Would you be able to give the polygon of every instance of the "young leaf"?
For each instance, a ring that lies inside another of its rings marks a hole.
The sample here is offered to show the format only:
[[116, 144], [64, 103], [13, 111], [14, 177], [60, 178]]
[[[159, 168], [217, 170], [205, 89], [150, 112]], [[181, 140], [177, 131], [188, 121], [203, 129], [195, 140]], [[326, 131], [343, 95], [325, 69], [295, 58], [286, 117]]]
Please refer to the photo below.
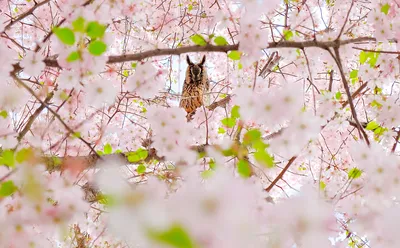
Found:
[[237, 105], [236, 105], [232, 108], [231, 113], [231, 117], [234, 118], [238, 118], [240, 117], [239, 110], [240, 107]]
[[338, 100], [340, 100], [341, 96], [342, 95], [340, 91], [339, 91], [335, 94], [335, 98]]
[[104, 154], [111, 154], [112, 152], [112, 147], [108, 142], [104, 147], [103, 152], [104, 150]]
[[231, 51], [228, 55], [229, 58], [233, 60], [240, 60], [241, 55], [240, 52], [235, 50], [236, 51]]
[[361, 51], [359, 57], [359, 61], [361, 65], [365, 63], [367, 61], [368, 57], [368, 56], [367, 52], [363, 51]]
[[381, 7], [381, 12], [383, 12], [386, 16], [388, 14], [390, 7], [391, 6], [387, 3]]
[[3, 197], [9, 196], [13, 194], [17, 189], [17, 188], [13, 182], [14, 181], [9, 180], [1, 183], [0, 181], [0, 198]]
[[93, 22], [89, 22], [86, 31], [87, 35], [92, 39], [100, 38], [103, 37], [106, 29], [106, 26], [101, 24], [96, 21], [91, 21]]
[[353, 79], [358, 77], [358, 70], [352, 70], [350, 73], [350, 78]]
[[4, 110], [3, 109], [0, 113], [0, 116], [4, 118], [5, 120], [8, 116], [8, 112]]
[[228, 45], [228, 43], [225, 38], [221, 36], [217, 36], [216, 38], [215, 36], [214, 42], [217, 46], [221, 46]]
[[53, 33], [58, 37], [61, 42], [67, 45], [73, 45], [75, 42], [75, 37], [74, 32], [70, 29], [66, 27], [62, 28], [55, 27], [53, 30]]
[[192, 36], [191, 39], [196, 45], [203, 46], [207, 45], [207, 43], [205, 39], [203, 38], [204, 37], [198, 34], [196, 34]]
[[8, 150], [4, 150], [1, 154], [0, 161], [0, 165], [5, 165], [9, 167], [15, 167], [15, 164], [14, 151], [10, 149], [6, 149]]
[[243, 140], [243, 144], [246, 145], [252, 144], [254, 142], [260, 140], [261, 136], [261, 132], [257, 129], [252, 129], [248, 131], [247, 131], [244, 136]]
[[142, 148], [140, 148], [134, 152], [130, 152], [128, 155], [128, 161], [132, 163], [140, 161], [146, 159], [148, 155], [148, 151]]
[[326, 184], [322, 181], [320, 181], [320, 190], [324, 190], [326, 188]]
[[146, 172], [146, 166], [142, 164], [140, 164], [137, 168], [137, 172], [138, 174], [142, 174]]
[[72, 62], [77, 60], [81, 58], [80, 53], [78, 51], [74, 51], [72, 52], [68, 55], [68, 56], [66, 60], [68, 61], [66, 62]]
[[196, 247], [195, 243], [194, 242], [185, 229], [181, 226], [177, 224], [173, 224], [168, 230], [162, 231], [149, 230], [148, 234], [151, 239], [161, 244], [176, 248], [192, 248]]
[[75, 31], [83, 33], [85, 32], [85, 19], [81, 16], [76, 19], [76, 20], [72, 22], [72, 26], [74, 30]]
[[218, 129], [218, 134], [222, 134], [226, 133], [226, 130], [224, 128], [220, 127]]
[[381, 126], [377, 123], [378, 122], [372, 121], [368, 123], [366, 127], [367, 130], [374, 130], [379, 127]]
[[105, 52], [107, 48], [107, 46], [104, 42], [96, 40], [97, 41], [93, 41], [89, 44], [88, 49], [91, 54], [95, 56], [99, 56]]
[[293, 33], [291, 30], [283, 30], [284, 39], [287, 40], [291, 40], [294, 34]]
[[359, 178], [362, 174], [362, 171], [359, 169], [355, 167], [351, 169], [348, 173], [348, 174], [349, 179], [355, 179]]
[[207, 170], [206, 170], [201, 173], [201, 177], [204, 179], [208, 179], [209, 178], [214, 174], [214, 170], [209, 169]]
[[258, 150], [258, 151], [254, 153], [254, 158], [260, 163], [268, 168], [273, 168], [274, 166], [274, 160], [272, 156], [267, 152], [266, 152], [264, 148], [263, 150]]
[[375, 100], [374, 99], [371, 103], [371, 107], [377, 107], [379, 110], [383, 105], [382, 104]]
[[30, 160], [34, 155], [33, 150], [30, 148], [23, 148], [17, 152], [15, 156], [15, 160], [19, 163]]
[[236, 118], [234, 118], [230, 117], [232, 118], [227, 117], [229, 118], [225, 118], [221, 120], [222, 124], [227, 127], [231, 128], [235, 126], [236, 122]]
[[240, 175], [245, 178], [247, 178], [251, 176], [251, 168], [248, 162], [244, 160], [239, 160], [238, 165], [237, 163], [237, 168], [239, 175]]

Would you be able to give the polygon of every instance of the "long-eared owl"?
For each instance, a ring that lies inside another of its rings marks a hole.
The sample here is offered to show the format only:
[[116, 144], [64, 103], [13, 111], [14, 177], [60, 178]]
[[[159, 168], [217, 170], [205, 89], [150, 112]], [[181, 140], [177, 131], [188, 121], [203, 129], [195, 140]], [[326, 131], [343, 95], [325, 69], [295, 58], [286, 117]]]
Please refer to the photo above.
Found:
[[209, 92], [209, 82], [206, 69], [204, 65], [206, 59], [205, 54], [200, 63], [196, 64], [192, 62], [188, 56], [186, 57], [188, 66], [182, 92], [182, 97], [180, 103], [180, 107], [184, 108], [187, 113], [188, 121], [195, 113], [197, 108], [201, 107], [203, 105], [205, 97], [204, 95]]

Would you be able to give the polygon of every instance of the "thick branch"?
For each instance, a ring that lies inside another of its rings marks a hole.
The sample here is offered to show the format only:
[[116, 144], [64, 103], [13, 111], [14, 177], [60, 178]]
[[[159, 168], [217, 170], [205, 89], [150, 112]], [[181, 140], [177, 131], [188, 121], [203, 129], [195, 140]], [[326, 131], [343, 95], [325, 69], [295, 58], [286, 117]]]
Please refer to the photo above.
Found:
[[[114, 154], [103, 155], [100, 157], [96, 154], [92, 154], [84, 156], [67, 156], [63, 157], [55, 156], [43, 156], [39, 159], [46, 167], [48, 171], [56, 171], [63, 170], [67, 168], [71, 168], [76, 167], [88, 169], [96, 167], [96, 164], [100, 158], [103, 159], [119, 159], [127, 164], [137, 164], [148, 163], [154, 160], [161, 161], [159, 162], [165, 161], [165, 157], [162, 157], [157, 154], [157, 150], [154, 148], [147, 148], [148, 155], [145, 159], [133, 162], [128, 161], [128, 157], [130, 156], [130, 152]], [[199, 153], [205, 152], [205, 147], [208, 145], [194, 145], [190, 147], [190, 149]]]
[[[173, 55], [178, 55], [186, 53], [195, 52], [222, 52], [226, 53], [234, 50], [238, 50], [240, 45], [238, 44], [222, 46], [217, 46], [208, 44], [205, 46], [189, 46], [177, 48], [156, 49], [138, 53], [133, 54], [119, 55], [109, 56], [107, 63], [109, 64], [126, 62], [131, 61], [137, 61], [152, 57], [160, 56]], [[369, 41], [375, 41], [375, 38], [367, 37], [361, 37], [359, 38], [352, 39], [333, 41], [314, 41], [316, 40], [298, 42], [292, 41], [271, 42], [268, 44], [268, 48], [297, 48], [302, 49], [312, 47], [318, 47], [324, 49], [341, 46], [354, 43]], [[44, 61], [47, 66], [52, 67], [60, 67], [56, 59], [45, 59]], [[18, 63], [14, 65], [15, 71], [21, 68]]]

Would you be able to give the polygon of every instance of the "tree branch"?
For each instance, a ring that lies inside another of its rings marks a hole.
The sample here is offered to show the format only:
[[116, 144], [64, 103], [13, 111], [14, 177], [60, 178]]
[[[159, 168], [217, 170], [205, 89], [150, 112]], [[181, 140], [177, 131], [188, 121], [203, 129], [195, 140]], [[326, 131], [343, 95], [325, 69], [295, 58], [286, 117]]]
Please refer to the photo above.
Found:
[[45, 0], [41, 2], [37, 4], [36, 4], [31, 8], [27, 11], [18, 16], [15, 20], [11, 21], [10, 23], [6, 25], [3, 32], [4, 32], [9, 29], [16, 23], [20, 21], [26, 17], [32, 14], [33, 14], [34, 11], [41, 6], [46, 4], [50, 2], [50, 0]]
[[283, 178], [284, 175], [291, 165], [295, 160], [298, 157], [294, 156], [291, 158], [290, 158], [287, 164], [283, 169], [281, 172], [273, 181], [265, 190], [268, 192], [274, 187], [279, 180]]
[[[223, 46], [217, 46], [209, 44], [203, 46], [196, 46], [198, 45], [176, 48], [156, 49], [138, 53], [133, 54], [117, 55], [113, 55], [108, 57], [107, 64], [111, 64], [132, 61], [137, 61], [152, 57], [160, 56], [173, 55], [178, 55], [186, 53], [195, 52], [221, 52], [226, 53], [235, 50], [239, 50], [240, 44], [229, 45]], [[318, 47], [324, 49], [355, 43], [369, 41], [375, 41], [375, 38], [367, 37], [362, 37], [358, 38], [352, 39], [333, 41], [314, 41], [316, 40], [296, 42], [298, 41], [292, 41], [270, 42], [267, 48], [297, 48], [302, 49], [312, 47]], [[56, 67], [61, 68], [56, 59], [47, 58], [43, 62], [49, 67]], [[18, 71], [22, 69], [19, 64], [14, 64], [14, 72]]]

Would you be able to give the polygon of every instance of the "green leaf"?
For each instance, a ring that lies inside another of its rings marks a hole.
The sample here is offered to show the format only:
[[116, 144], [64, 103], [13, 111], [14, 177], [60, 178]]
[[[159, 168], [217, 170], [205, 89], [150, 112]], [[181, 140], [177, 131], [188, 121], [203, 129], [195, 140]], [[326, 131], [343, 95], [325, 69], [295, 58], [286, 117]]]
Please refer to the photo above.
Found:
[[72, 52], [68, 55], [68, 56], [66, 60], [67, 62], [71, 62], [75, 61], [79, 59], [81, 59], [80, 53], [78, 51], [74, 51]]
[[60, 92], [60, 96], [59, 94], [60, 99], [64, 101], [68, 100], [69, 96], [65, 91]]
[[382, 88], [376, 87], [374, 89], [374, 94], [378, 95], [382, 93]]
[[252, 129], [248, 131], [247, 131], [244, 136], [243, 140], [243, 144], [246, 145], [252, 144], [256, 141], [259, 141], [261, 138], [261, 132], [257, 129]]
[[367, 130], [374, 130], [379, 127], [381, 126], [377, 123], [378, 122], [372, 121], [368, 123], [366, 127]]
[[325, 0], [327, 5], [333, 7], [335, 3], [335, 1], [333, 0]]
[[31, 148], [23, 148], [17, 152], [15, 156], [15, 160], [19, 163], [21, 163], [30, 159], [34, 156], [34, 154]]
[[132, 62], [131, 65], [132, 68], [136, 68], [137, 67], [137, 63], [136, 62]]
[[86, 30], [87, 35], [92, 39], [101, 38], [104, 36], [105, 31], [107, 27], [106, 26], [101, 24], [96, 21], [93, 21], [88, 23]]
[[129, 75], [129, 70], [123, 70], [122, 74], [126, 77], [130, 76]]
[[97, 196], [97, 202], [103, 205], [110, 207], [115, 205], [116, 201], [116, 200], [113, 196], [105, 194], [99, 193]]
[[369, 63], [371, 68], [374, 68], [377, 62], [378, 58], [380, 54], [381, 53], [375, 52], [373, 53], [372, 51], [370, 54], [370, 59], [368, 63]]
[[71, 135], [75, 138], [80, 138], [81, 137], [81, 133], [79, 132], [75, 132]]
[[198, 34], [196, 34], [192, 36], [191, 39], [192, 40], [194, 44], [201, 46], [203, 46], [207, 45], [207, 43], [205, 39], [203, 38], [204, 37]]
[[230, 51], [232, 52], [228, 53], [228, 57], [233, 60], [240, 60], [241, 54], [240, 52], [235, 50], [236, 51]]
[[358, 81], [358, 70], [353, 70], [350, 72], [350, 76], [351, 82], [353, 84]]
[[7, 181], [0, 183], [0, 197], [6, 197], [12, 195], [17, 189], [17, 188], [13, 182], [14, 181], [8, 180], [10, 181]]
[[6, 149], [8, 150], [4, 150], [1, 154], [0, 161], [0, 165], [5, 165], [9, 167], [15, 167], [14, 151], [10, 149]]
[[222, 124], [227, 127], [231, 128], [235, 126], [236, 122], [236, 118], [228, 117], [229, 118], [225, 118], [221, 120]]
[[233, 107], [231, 111], [231, 117], [234, 118], [238, 118], [240, 117], [239, 110], [240, 107], [237, 105], [233, 106]]
[[267, 152], [266, 153], [265, 149], [263, 150], [258, 150], [258, 151], [254, 153], [254, 158], [260, 163], [268, 168], [273, 168], [274, 166], [274, 160], [272, 156]]
[[339, 91], [335, 94], [335, 98], [338, 100], [342, 99], [341, 98], [341, 94], [342, 95], [340, 91]]
[[388, 128], [386, 128], [379, 126], [381, 127], [379, 127], [374, 130], [374, 134], [378, 136], [378, 137], [382, 135], [387, 131], [388, 131]]
[[144, 160], [146, 159], [148, 155], [148, 151], [142, 148], [139, 148], [139, 149], [133, 152], [128, 153], [128, 161], [132, 163], [133, 163]]
[[351, 169], [348, 173], [349, 180], [350, 179], [356, 179], [360, 177], [361, 177], [362, 173], [363, 172], [359, 169], [355, 167]]
[[234, 149], [227, 149], [222, 151], [223, 156], [227, 157], [232, 156], [235, 154], [233, 150]]
[[375, 100], [374, 99], [371, 103], [371, 107], [377, 107], [378, 109], [382, 107], [383, 105], [377, 101]]
[[214, 170], [208, 169], [210, 170], [206, 170], [201, 173], [201, 177], [204, 179], [208, 179], [209, 178], [214, 174]]
[[85, 31], [85, 19], [81, 16], [79, 17], [74, 21], [72, 23], [73, 30], [79, 32], [84, 33]]
[[108, 142], [104, 147], [103, 150], [105, 155], [106, 154], [111, 154], [112, 152], [112, 147]]
[[247, 178], [251, 176], [251, 168], [248, 162], [244, 160], [239, 160], [238, 165], [237, 163], [237, 168], [239, 175], [240, 175], [245, 178]]
[[387, 3], [381, 7], [381, 12], [383, 12], [386, 16], [388, 14], [390, 7], [391, 6]]
[[283, 30], [284, 39], [287, 40], [291, 40], [294, 34], [293, 33], [291, 30]]
[[178, 224], [175, 224], [165, 231], [161, 231], [149, 230], [148, 234], [151, 239], [161, 244], [165, 245], [169, 245], [170, 247], [181, 248], [192, 248], [196, 247], [195, 243], [187, 232], [182, 226]]
[[218, 134], [222, 134], [226, 133], [226, 130], [224, 128], [220, 127], [218, 129]]
[[142, 164], [140, 164], [137, 168], [137, 172], [138, 174], [142, 174], [146, 172], [146, 166]]
[[193, 5], [189, 4], [191, 5], [188, 5], [188, 9], [189, 13], [193, 8]]
[[269, 147], [269, 145], [264, 143], [261, 139], [257, 140], [254, 140], [252, 144], [253, 149], [260, 150], [264, 150]]
[[4, 118], [5, 120], [8, 116], [8, 112], [4, 110], [3, 109], [0, 113], [0, 116]]
[[350, 73], [350, 77], [351, 79], [359, 77], [358, 76], [358, 70], [352, 70]]
[[52, 156], [52, 160], [54, 165], [57, 166], [61, 165], [62, 164], [62, 160], [58, 157]]
[[359, 61], [361, 65], [365, 63], [367, 61], [368, 57], [369, 57], [367, 52], [363, 51], [361, 51], [359, 57]]
[[216, 164], [214, 160], [212, 158], [209, 162], [209, 168], [213, 170], [217, 169], [216, 168]]
[[323, 190], [326, 188], [326, 184], [322, 181], [320, 181], [320, 189]]
[[228, 45], [228, 43], [225, 38], [221, 36], [217, 36], [216, 38], [215, 36], [214, 42], [217, 46], [221, 46]]
[[107, 46], [104, 42], [96, 40], [91, 42], [88, 47], [88, 51], [93, 55], [95, 56], [99, 56], [105, 52], [107, 48]]
[[58, 38], [61, 42], [67, 45], [73, 45], [75, 42], [75, 37], [74, 32], [70, 29], [66, 27], [62, 28], [55, 27], [53, 30], [53, 32]]

